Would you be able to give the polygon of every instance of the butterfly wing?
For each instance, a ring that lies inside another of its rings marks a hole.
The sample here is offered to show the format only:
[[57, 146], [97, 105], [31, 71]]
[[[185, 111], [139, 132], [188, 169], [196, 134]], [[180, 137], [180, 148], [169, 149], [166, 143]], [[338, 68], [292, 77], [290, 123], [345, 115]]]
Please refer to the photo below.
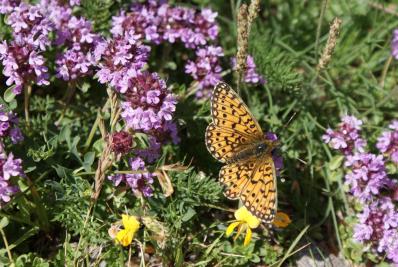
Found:
[[258, 123], [247, 107], [240, 98], [233, 90], [230, 86], [225, 83], [220, 82], [215, 88], [212, 95], [211, 104], [211, 111], [213, 122], [206, 128], [206, 146], [213, 157], [222, 162], [227, 162], [236, 154], [255, 142], [264, 138], [262, 130]]
[[272, 223], [277, 206], [276, 180], [276, 176], [274, 164], [271, 155], [266, 155], [259, 158], [252, 158], [223, 166], [220, 172], [220, 181], [228, 188], [225, 192], [227, 197], [233, 199], [240, 198], [243, 203], [252, 214], [261, 219], [266, 223]]

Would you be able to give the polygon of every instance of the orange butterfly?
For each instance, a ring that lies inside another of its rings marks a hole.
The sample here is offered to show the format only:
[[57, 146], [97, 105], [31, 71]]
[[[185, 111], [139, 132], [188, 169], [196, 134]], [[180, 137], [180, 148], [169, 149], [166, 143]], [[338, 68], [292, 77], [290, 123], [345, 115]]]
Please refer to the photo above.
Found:
[[215, 87], [212, 94], [211, 103], [211, 109], [212, 121], [206, 129], [206, 146], [213, 157], [226, 165], [222, 167], [219, 176], [220, 180], [226, 187], [225, 195], [231, 199], [240, 199], [250, 212], [268, 224], [273, 222], [277, 206], [276, 177], [276, 173], [273, 159], [271, 154], [274, 148], [278, 145], [278, 141], [271, 141], [266, 138], [258, 123], [245, 104], [229, 85], [220, 81]]

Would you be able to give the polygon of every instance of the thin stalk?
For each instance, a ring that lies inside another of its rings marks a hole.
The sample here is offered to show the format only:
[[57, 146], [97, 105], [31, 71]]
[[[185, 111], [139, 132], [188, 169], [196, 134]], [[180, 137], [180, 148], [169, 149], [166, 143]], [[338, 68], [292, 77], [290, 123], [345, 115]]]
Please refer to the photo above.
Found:
[[15, 264], [12, 257], [11, 250], [10, 250], [8, 242], [4, 231], [2, 230], [4, 229], [0, 229], [0, 232], [2, 236], [4, 244], [6, 248], [8, 256], [9, 259], [13, 266], [14, 264], [15, 266]]
[[394, 57], [390, 56], [387, 61], [383, 68], [383, 69], [380, 81], [380, 85], [383, 89], [384, 87], [385, 82], [385, 78], [386, 78], [389, 67], [393, 59], [393, 58]]
[[71, 82], [69, 82], [67, 87], [67, 91], [66, 91], [64, 96], [63, 99], [65, 102], [64, 101], [64, 106], [61, 114], [59, 118], [55, 123], [55, 125], [59, 125], [64, 117], [66, 112], [66, 110], [76, 90], [76, 88], [75, 83]]
[[322, 23], [324, 16], [328, 0], [323, 0], [322, 4], [321, 11], [318, 21], [316, 36], [315, 49], [315, 54], [316, 62], [318, 62], [319, 50], [319, 43], [321, 31]]
[[30, 128], [29, 108], [30, 104], [30, 98], [32, 90], [32, 87], [29, 83], [24, 89], [24, 105], [25, 119], [27, 127], [28, 128]]

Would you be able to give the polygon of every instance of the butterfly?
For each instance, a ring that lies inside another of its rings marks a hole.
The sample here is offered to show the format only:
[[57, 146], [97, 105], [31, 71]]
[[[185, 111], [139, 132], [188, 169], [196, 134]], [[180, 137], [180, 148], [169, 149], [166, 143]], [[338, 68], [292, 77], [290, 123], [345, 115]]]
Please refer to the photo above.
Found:
[[226, 83], [220, 82], [215, 87], [212, 93], [211, 100], [211, 113], [212, 121], [208, 126], [206, 130], [205, 138], [207, 149], [214, 158], [221, 162], [226, 164], [221, 169], [219, 175], [219, 180], [226, 187], [225, 194], [229, 199], [240, 199], [249, 211], [264, 222], [269, 225], [273, 222], [277, 206], [276, 173], [272, 153], [278, 142], [267, 139], [257, 121], [251, 113], [243, 101], [233, 89]]

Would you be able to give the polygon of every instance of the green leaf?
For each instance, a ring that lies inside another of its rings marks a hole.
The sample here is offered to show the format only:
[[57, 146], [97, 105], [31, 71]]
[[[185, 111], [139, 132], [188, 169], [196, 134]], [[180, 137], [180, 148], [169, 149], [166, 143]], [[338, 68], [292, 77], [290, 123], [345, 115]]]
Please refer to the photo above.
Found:
[[329, 169], [333, 171], [334, 170], [338, 169], [341, 166], [344, 159], [344, 156], [340, 155], [337, 155], [333, 157], [329, 163]]
[[0, 221], [0, 229], [2, 229], [6, 227], [9, 223], [9, 221], [7, 217], [3, 217]]
[[95, 152], [89, 151], [91, 152], [87, 152], [84, 156], [84, 159], [83, 166], [86, 172], [87, 172], [91, 171], [91, 167], [94, 162], [95, 158]]
[[189, 220], [194, 216], [196, 215], [196, 211], [193, 209], [191, 208], [190, 207], [181, 219], [184, 223], [185, 222]]
[[9, 103], [14, 100], [16, 95], [13, 92], [13, 90], [15, 86], [12, 86], [10, 87], [5, 91], [4, 96], [4, 100]]

